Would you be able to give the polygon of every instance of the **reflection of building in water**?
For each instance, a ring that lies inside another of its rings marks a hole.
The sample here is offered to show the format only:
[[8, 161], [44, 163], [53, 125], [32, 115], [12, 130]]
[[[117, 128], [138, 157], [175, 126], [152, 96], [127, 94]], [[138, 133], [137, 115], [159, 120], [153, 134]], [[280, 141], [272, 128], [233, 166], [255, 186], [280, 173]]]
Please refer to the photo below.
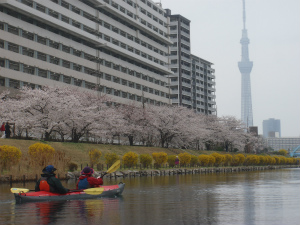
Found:
[[298, 137], [286, 137], [278, 138], [274, 137], [264, 138], [265, 141], [265, 145], [272, 148], [275, 151], [277, 151], [281, 149], [284, 149], [290, 152], [291, 151], [295, 148], [300, 145], [300, 138]]

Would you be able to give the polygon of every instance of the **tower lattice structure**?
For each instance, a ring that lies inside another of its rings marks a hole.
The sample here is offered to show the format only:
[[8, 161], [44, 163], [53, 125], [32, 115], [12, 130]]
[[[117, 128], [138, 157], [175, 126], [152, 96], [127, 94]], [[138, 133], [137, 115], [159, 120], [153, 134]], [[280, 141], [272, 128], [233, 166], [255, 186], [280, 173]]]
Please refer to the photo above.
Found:
[[245, 0], [243, 0], [243, 24], [242, 37], [240, 41], [241, 45], [242, 45], [241, 60], [238, 64], [239, 69], [242, 77], [241, 82], [241, 119], [247, 127], [253, 126], [252, 100], [251, 95], [251, 89], [250, 74], [253, 66], [253, 62], [249, 60], [249, 55], [248, 46], [250, 42], [247, 34], [246, 23], [245, 2]]

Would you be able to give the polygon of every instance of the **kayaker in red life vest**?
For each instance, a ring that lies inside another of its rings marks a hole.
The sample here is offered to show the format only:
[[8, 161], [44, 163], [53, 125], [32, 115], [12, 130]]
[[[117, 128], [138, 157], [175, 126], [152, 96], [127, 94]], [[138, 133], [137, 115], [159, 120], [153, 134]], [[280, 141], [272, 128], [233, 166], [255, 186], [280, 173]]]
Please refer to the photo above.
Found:
[[66, 194], [69, 190], [65, 188], [64, 188], [59, 179], [56, 178], [55, 175], [54, 171], [56, 171], [56, 167], [55, 169], [53, 165], [48, 165], [42, 170], [43, 174], [41, 174], [41, 178], [37, 181], [35, 188], [35, 191], [46, 191], [58, 193], [62, 194]]
[[76, 188], [79, 189], [84, 189], [97, 187], [101, 185], [103, 185], [103, 181], [101, 177], [96, 178], [92, 177], [92, 175], [94, 172], [94, 170], [93, 169], [89, 167], [85, 167], [81, 172], [81, 176], [80, 176], [78, 181], [76, 185]]

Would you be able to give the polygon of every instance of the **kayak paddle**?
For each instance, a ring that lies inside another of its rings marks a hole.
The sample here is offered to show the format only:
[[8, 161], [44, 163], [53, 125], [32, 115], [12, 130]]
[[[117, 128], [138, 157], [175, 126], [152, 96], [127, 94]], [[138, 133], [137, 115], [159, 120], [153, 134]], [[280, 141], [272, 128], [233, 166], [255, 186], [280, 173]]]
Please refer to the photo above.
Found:
[[115, 172], [118, 168], [119, 170], [120, 164], [120, 160], [117, 160], [103, 175], [100, 177], [102, 178], [107, 174]]
[[[104, 189], [103, 187], [98, 187], [100, 188], [91, 188], [83, 190], [70, 190], [70, 192], [80, 192], [82, 191], [86, 193], [87, 194], [94, 195], [98, 195], [103, 194], [101, 193], [105, 190]], [[32, 190], [23, 188], [12, 188], [9, 190], [13, 193], [18, 193], [23, 192], [21, 193], [26, 193], [30, 191], [34, 191], [36, 190]]]
[[9, 190], [13, 193], [20, 193], [21, 192], [26, 193], [30, 191], [35, 191], [33, 190], [22, 188], [12, 188]]
[[99, 195], [103, 193], [104, 189], [103, 187], [97, 187], [95, 188], [91, 188], [83, 190], [86, 194], [93, 195]]

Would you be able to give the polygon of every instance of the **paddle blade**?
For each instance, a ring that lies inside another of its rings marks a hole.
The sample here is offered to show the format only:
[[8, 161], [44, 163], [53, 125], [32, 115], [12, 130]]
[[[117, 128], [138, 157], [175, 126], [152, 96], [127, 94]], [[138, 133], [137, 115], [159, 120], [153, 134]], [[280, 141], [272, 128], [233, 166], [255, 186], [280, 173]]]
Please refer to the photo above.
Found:
[[112, 173], [116, 171], [118, 168], [119, 170], [120, 164], [120, 160], [117, 160], [108, 170], [106, 173]]
[[86, 194], [93, 195], [99, 195], [103, 193], [104, 189], [103, 187], [98, 187], [100, 188], [91, 188], [83, 190]]
[[9, 190], [13, 193], [20, 193], [21, 192], [26, 193], [30, 191], [29, 189], [19, 188], [12, 188]]

